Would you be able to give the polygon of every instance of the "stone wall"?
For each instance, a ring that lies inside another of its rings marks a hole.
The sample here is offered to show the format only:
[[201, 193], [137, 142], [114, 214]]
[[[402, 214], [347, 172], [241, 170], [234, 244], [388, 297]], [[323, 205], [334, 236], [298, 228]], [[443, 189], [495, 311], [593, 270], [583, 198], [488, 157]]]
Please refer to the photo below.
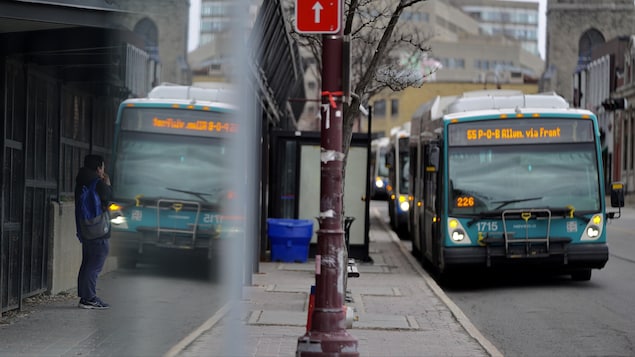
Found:
[[134, 31], [136, 25], [143, 19], [150, 19], [158, 29], [158, 53], [160, 57], [161, 73], [161, 82], [168, 82], [180, 84], [191, 84], [191, 75], [182, 72], [187, 66], [187, 57], [189, 14], [189, 1], [177, 0], [138, 0], [120, 2], [121, 7], [129, 12], [117, 18], [127, 29]]
[[635, 6], [632, 0], [548, 0], [547, 11], [547, 32], [546, 71], [555, 70], [551, 81], [545, 83], [542, 90], [547, 91], [554, 91], [561, 95], [571, 102], [573, 96], [572, 79], [578, 63], [579, 43], [582, 36], [586, 31], [594, 29], [600, 32], [606, 41], [622, 35], [629, 35], [635, 33]]

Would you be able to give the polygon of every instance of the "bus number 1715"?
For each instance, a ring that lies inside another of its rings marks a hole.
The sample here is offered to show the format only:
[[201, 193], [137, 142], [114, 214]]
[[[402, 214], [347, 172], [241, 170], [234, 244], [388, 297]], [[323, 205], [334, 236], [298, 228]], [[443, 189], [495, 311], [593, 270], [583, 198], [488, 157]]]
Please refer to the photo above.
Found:
[[498, 222], [494, 221], [487, 221], [483, 222], [477, 222], [477, 229], [479, 232], [490, 231], [498, 231]]

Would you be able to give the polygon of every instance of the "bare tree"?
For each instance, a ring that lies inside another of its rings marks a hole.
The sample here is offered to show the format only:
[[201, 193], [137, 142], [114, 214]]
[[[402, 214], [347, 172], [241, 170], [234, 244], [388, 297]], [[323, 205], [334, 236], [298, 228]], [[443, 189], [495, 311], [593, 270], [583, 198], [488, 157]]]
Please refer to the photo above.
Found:
[[[366, 105], [371, 97], [383, 90], [400, 91], [408, 87], [420, 87], [431, 73], [423, 74], [419, 71], [412, 71], [408, 64], [426, 57], [429, 49], [426, 45], [427, 38], [415, 22], [399, 21], [404, 11], [415, 8], [427, 0], [345, 0], [345, 14], [343, 34], [350, 42], [351, 61], [350, 68], [351, 97], [347, 98], [347, 103], [343, 121], [343, 153], [347, 156], [355, 120], [360, 116], [360, 105]], [[321, 72], [321, 36], [292, 33], [300, 45], [309, 50], [317, 64], [317, 70]]]

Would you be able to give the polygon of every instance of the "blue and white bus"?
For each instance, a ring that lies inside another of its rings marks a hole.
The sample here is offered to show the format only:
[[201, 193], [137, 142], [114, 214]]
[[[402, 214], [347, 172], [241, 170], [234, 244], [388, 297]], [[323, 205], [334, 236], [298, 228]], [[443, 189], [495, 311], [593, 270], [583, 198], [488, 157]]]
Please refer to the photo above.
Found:
[[112, 170], [113, 203], [110, 208], [112, 220], [112, 251], [122, 266], [133, 266], [143, 257], [161, 252], [174, 253], [178, 250], [200, 255], [212, 260], [222, 248], [224, 234], [235, 221], [225, 214], [227, 203], [235, 197], [229, 172], [232, 158], [230, 140], [237, 135], [239, 127], [233, 120], [234, 107], [229, 104], [231, 91], [224, 89], [210, 89], [172, 85], [161, 85], [153, 89], [146, 98], [127, 99], [120, 106], [116, 122]]
[[[512, 264], [570, 274], [574, 280], [590, 280], [592, 270], [604, 267], [609, 257], [605, 226], [608, 218], [619, 218], [619, 212], [606, 212], [604, 177], [602, 171], [600, 133], [595, 115], [591, 111], [570, 108], [563, 98], [553, 94], [519, 95], [498, 95], [490, 93], [466, 95], [457, 99], [448, 108], [442, 119], [442, 133], [434, 138], [412, 133], [410, 145], [411, 181], [415, 192], [411, 226], [416, 227], [413, 237], [413, 254], [422, 261], [431, 265], [442, 276], [452, 272], [465, 272], [474, 267], [488, 268]], [[623, 207], [623, 191], [620, 184], [614, 184], [611, 203], [615, 207]]]

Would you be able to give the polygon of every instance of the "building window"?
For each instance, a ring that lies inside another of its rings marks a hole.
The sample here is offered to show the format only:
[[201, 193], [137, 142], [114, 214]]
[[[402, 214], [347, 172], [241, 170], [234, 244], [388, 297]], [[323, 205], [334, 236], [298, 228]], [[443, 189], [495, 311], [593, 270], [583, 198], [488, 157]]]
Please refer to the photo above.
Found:
[[385, 117], [386, 115], [386, 101], [382, 99], [374, 102], [373, 107], [373, 114], [378, 117]]
[[202, 4], [201, 9], [201, 15], [206, 16], [214, 16], [216, 17], [229, 16], [228, 6], [221, 1], [219, 2], [206, 2]]
[[229, 28], [229, 20], [226, 18], [215, 18], [213, 19], [203, 19], [201, 23], [201, 32], [221, 32]]
[[586, 64], [591, 58], [591, 52], [593, 48], [605, 43], [605, 39], [601, 32], [595, 29], [589, 29], [580, 37], [578, 46], [579, 50], [579, 59], [584, 60]]
[[440, 60], [444, 68], [465, 68], [465, 60], [461, 58], [443, 58]]

